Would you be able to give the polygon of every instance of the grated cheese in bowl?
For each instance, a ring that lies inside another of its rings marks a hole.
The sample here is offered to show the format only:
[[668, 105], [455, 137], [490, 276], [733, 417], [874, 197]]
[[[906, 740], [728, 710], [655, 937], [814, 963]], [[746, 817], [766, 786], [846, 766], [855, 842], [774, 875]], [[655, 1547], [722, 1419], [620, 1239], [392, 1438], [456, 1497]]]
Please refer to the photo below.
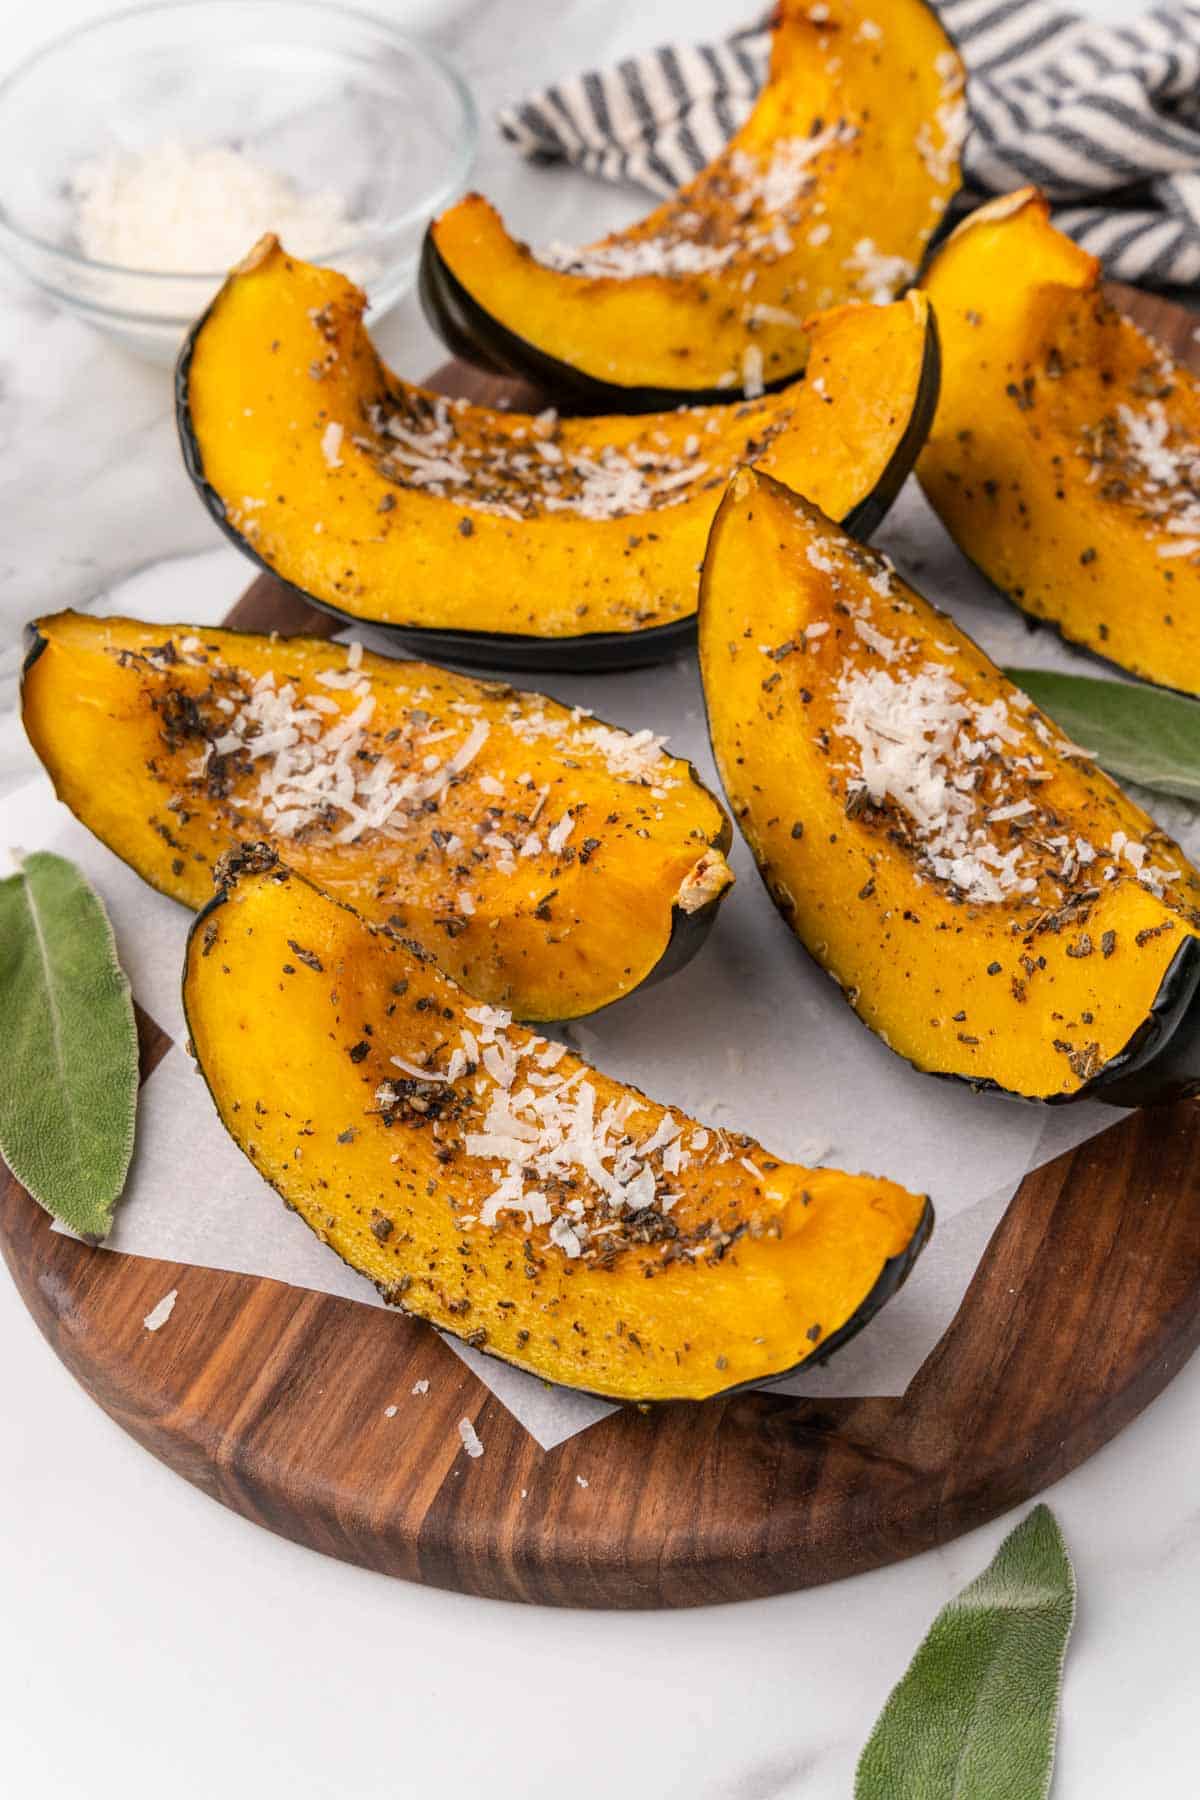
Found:
[[79, 246], [90, 259], [127, 268], [170, 273], [212, 273], [231, 267], [264, 232], [273, 231], [301, 258], [319, 257], [347, 237], [354, 224], [341, 198], [331, 190], [303, 192], [284, 176], [238, 150], [222, 146], [194, 147], [169, 139], [141, 153], [112, 153], [77, 164], [69, 183]]
[[9, 157], [0, 159], [0, 248], [43, 295], [137, 354], [174, 365], [186, 333], [212, 300], [218, 273], [241, 261], [267, 231], [308, 261], [329, 259], [367, 291], [376, 320], [413, 285], [426, 222], [464, 185], [478, 136], [472, 95], [453, 68], [376, 13], [294, 0], [222, 8], [217, 32], [210, 0], [174, 0], [174, 4], [141, 6], [89, 21], [28, 58], [4, 83], [0, 123]]

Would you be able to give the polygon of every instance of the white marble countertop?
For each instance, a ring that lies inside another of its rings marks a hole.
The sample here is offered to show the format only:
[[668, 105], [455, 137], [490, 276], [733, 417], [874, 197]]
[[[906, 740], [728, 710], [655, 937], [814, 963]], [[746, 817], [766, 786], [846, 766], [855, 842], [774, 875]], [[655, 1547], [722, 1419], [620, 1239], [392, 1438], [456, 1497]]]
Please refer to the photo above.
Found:
[[[811, 1593], [676, 1616], [538, 1612], [389, 1582], [297, 1549], [223, 1511], [146, 1456], [88, 1401], [45, 1346], [6, 1281], [0, 1283], [0, 1594], [0, 1782], [22, 1800], [96, 1800], [162, 1790], [176, 1800], [286, 1793], [294, 1800], [432, 1791], [453, 1800], [486, 1791], [497, 1800], [570, 1794], [571, 1799], [837, 1800], [850, 1794], [856, 1753], [937, 1608], [988, 1560], [1012, 1518], [902, 1566]], [[1075, 1800], [1195, 1793], [1200, 1741], [1194, 1677], [1200, 1584], [1200, 1361], [1117, 1441], [1049, 1493], [1077, 1563], [1081, 1606], [1067, 1674], [1056, 1797]], [[83, 601], [145, 562], [215, 542], [177, 462], [166, 373], [138, 365], [11, 284], [0, 288], [0, 503], [5, 523], [0, 572], [0, 655], [14, 668], [16, 624], [41, 608]], [[486, 120], [477, 180], [523, 224], [546, 236], [579, 237], [637, 204], [572, 175], [529, 171], [498, 146], [488, 115], [495, 104], [541, 79], [671, 33], [698, 35], [742, 19], [737, 0], [563, 0], [394, 1], [381, 9], [437, 39], [474, 83]], [[90, 0], [49, 0], [6, 21], [5, 62], [100, 8]], [[380, 332], [387, 354], [414, 375], [438, 360], [437, 346], [407, 301]], [[0, 769], [17, 754], [11, 725], [0, 733]], [[1119, 18], [1125, 0], [1092, 6]]]

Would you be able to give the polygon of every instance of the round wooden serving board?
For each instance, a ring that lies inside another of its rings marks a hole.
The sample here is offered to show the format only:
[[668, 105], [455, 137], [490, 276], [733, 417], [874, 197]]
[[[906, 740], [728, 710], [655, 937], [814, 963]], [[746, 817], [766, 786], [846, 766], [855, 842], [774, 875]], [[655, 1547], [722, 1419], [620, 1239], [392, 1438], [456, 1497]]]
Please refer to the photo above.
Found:
[[[403, 1316], [266, 1280], [92, 1250], [51, 1231], [49, 1220], [0, 1166], [0, 1245], [23, 1300], [61, 1360], [112, 1418], [170, 1467], [237, 1512], [311, 1548], [389, 1574], [497, 1598], [576, 1606], [641, 1608], [729, 1601], [816, 1584], [897, 1560], [943, 1542], [1025, 1500], [1096, 1451], [1161, 1392], [1200, 1341], [1200, 1107], [1190, 1104], [1128, 1116], [1103, 1135], [1027, 1178], [1009, 1206], [951, 1327], [902, 1398], [813, 1401], [756, 1392], [698, 1405], [620, 1410], [547, 1453], [432, 1330]], [[234, 621], [249, 628], [329, 632], [334, 626], [264, 576], [235, 608]], [[1122, 290], [1119, 300], [1184, 360], [1195, 363], [1194, 317], [1167, 302]], [[511, 388], [453, 366], [438, 379], [444, 390], [492, 399]], [[172, 1287], [179, 1298], [168, 1328], [149, 1333], [143, 1318]], [[167, 1047], [161, 1031], [141, 1018], [144, 1075]], [[478, 1460], [465, 1456], [457, 1426], [472, 1420], [486, 1449]]]

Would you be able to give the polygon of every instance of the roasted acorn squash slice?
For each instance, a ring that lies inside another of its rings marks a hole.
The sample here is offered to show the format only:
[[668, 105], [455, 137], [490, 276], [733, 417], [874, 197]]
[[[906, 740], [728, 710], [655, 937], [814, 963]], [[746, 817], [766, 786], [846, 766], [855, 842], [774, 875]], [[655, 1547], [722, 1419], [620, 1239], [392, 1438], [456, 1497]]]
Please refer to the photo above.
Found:
[[178, 383], [180, 427], [188, 466], [214, 516], [241, 548], [312, 601], [345, 617], [391, 627], [418, 650], [501, 667], [583, 668], [657, 661], [693, 634], [698, 573], [709, 526], [728, 472], [741, 461], [761, 461], [865, 536], [879, 521], [915, 460], [936, 403], [937, 347], [927, 303], [914, 295], [890, 308], [844, 307], [815, 322], [810, 381], [755, 403], [645, 417], [558, 421], [455, 403], [399, 381], [380, 364], [362, 324], [364, 296], [341, 275], [290, 259], [271, 239], [230, 278], [181, 357]]
[[908, 284], [959, 182], [958, 157], [964, 122], [962, 66], [933, 11], [920, 0], [784, 0], [777, 13], [770, 76], [749, 119], [712, 165], [638, 223], [587, 248], [534, 250], [513, 238], [486, 199], [470, 194], [435, 221], [426, 234], [420, 288], [430, 321], [453, 350], [483, 365], [524, 375], [582, 410], [635, 411], [756, 392], [795, 378], [805, 368], [810, 342], [805, 315], [851, 299], [890, 300]]
[[886, 1181], [780, 1163], [749, 1139], [702, 1127], [593, 1070], [562, 1048], [511, 1024], [506, 1013], [478, 1004], [406, 944], [386, 937], [296, 875], [252, 864], [197, 920], [190, 935], [183, 990], [191, 1043], [224, 1125], [257, 1167], [313, 1230], [394, 1304], [548, 1379], [624, 1400], [700, 1399], [741, 1384], [765, 1381], [813, 1357], [820, 1359], [859, 1327], [900, 1283], [930, 1230], [929, 1203]]
[[1198, 1085], [1199, 878], [1175, 844], [1004, 677], [956, 626], [808, 503], [765, 476], [744, 470], [735, 477], [716, 519], [701, 587], [701, 665], [713, 745], [726, 793], [776, 904], [798, 937], [841, 986], [859, 1016], [914, 1066], [1039, 1099], [1164, 1097]]
[[1104, 297], [1100, 263], [1051, 225], [1046, 201], [1028, 188], [978, 210], [946, 241], [924, 283], [937, 309], [945, 359], [941, 401], [919, 472], [925, 492], [961, 549], [1025, 612], [1056, 625], [1063, 636], [1153, 682], [1200, 694], [1200, 384]]
[[668, 756], [651, 732], [628, 734], [532, 693], [318, 641], [64, 614], [38, 621], [23, 684], [24, 725], [60, 796], [85, 824], [152, 885], [194, 908], [211, 898], [213, 864], [234, 843], [251, 839], [279, 847], [295, 867], [372, 920], [420, 940], [470, 992], [536, 1020], [589, 1013], [687, 960], [702, 940], [732, 877], [723, 855], [731, 836], [727, 817], [687, 762]]

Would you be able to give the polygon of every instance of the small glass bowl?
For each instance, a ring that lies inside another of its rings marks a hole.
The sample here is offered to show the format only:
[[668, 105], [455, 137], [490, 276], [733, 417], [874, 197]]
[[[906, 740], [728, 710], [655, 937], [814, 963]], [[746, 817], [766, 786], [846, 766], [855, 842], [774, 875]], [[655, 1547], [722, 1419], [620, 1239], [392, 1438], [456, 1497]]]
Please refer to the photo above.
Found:
[[438, 57], [373, 16], [310, 0], [179, 0], [127, 11], [73, 32], [31, 57], [0, 85], [0, 247], [40, 290], [138, 353], [164, 363], [174, 360], [185, 332], [209, 303], [226, 271], [165, 272], [91, 260], [78, 243], [73, 178], [95, 158], [144, 153], [170, 141], [191, 149], [221, 147], [242, 152], [306, 192], [336, 193], [349, 222], [338, 240], [306, 258], [338, 267], [366, 288], [376, 318], [412, 288], [425, 224], [463, 185], [474, 157], [478, 129], [475, 105], [461, 78]]

